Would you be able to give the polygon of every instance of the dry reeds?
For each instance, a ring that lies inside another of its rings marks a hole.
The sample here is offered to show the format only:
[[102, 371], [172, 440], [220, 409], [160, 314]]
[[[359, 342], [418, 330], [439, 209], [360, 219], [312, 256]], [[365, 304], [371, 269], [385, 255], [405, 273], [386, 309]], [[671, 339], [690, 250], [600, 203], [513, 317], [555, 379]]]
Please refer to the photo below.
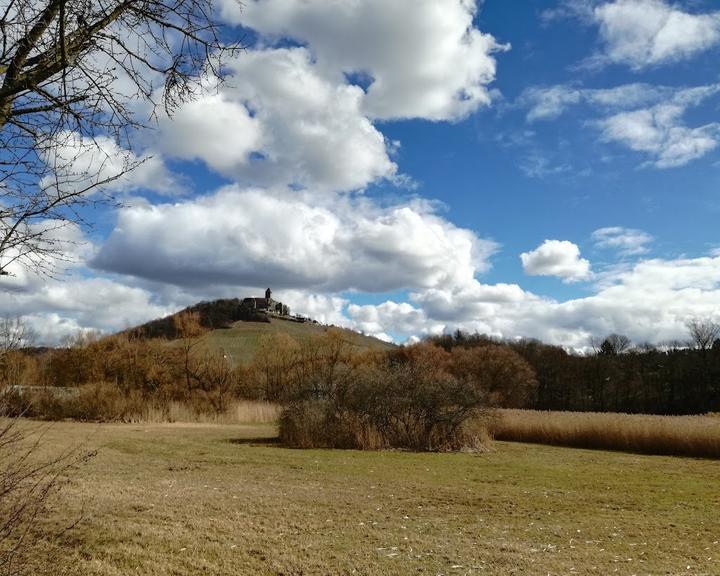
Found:
[[570, 446], [581, 448], [616, 450], [649, 454], [720, 458], [720, 419], [716, 416], [665, 416], [604, 413], [559, 412], [523, 410], [500, 410], [491, 425], [492, 434], [496, 440], [500, 440]]
[[68, 419], [98, 422], [181, 423], [224, 424], [251, 424], [274, 423], [278, 421], [281, 409], [279, 405], [265, 401], [240, 399], [226, 400], [222, 409], [216, 408], [203, 397], [195, 397], [184, 401], [145, 397], [135, 390], [125, 395], [113, 384], [100, 382], [71, 389], [41, 388], [0, 392], [0, 415], [21, 416], [44, 420], [59, 420]]
[[227, 424], [251, 424], [274, 423], [278, 421], [281, 409], [279, 405], [273, 403], [261, 401], [239, 400], [231, 403], [226, 411], [220, 413], [212, 412], [199, 412], [186, 403], [174, 401], [163, 405], [149, 406], [140, 413], [133, 415], [133, 421], [153, 423], [175, 422], [180, 423]]

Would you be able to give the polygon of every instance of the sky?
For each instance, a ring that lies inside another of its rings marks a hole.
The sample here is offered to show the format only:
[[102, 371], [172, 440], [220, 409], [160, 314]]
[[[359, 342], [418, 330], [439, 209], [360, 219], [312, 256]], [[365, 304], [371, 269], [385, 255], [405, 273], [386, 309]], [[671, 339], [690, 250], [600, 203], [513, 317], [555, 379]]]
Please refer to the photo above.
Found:
[[[579, 351], [611, 332], [622, 333], [638, 343], [686, 339], [686, 321], [695, 318], [720, 320], [720, 147], [720, 72], [720, 5], [703, 0], [485, 0], [246, 0], [241, 7], [233, 0], [218, 0], [228, 40], [243, 39], [250, 46], [227, 63], [229, 78], [221, 87], [208, 79], [197, 98], [134, 137], [133, 151], [100, 141], [110, 158], [146, 160], [140, 167], [112, 184], [123, 204], [95, 213], [92, 230], [64, 229], [62, 234], [75, 241], [72, 263], [59, 263], [62, 272], [52, 279], [15, 266], [10, 277], [0, 277], [0, 313], [23, 315], [43, 343], [53, 344], [84, 330], [114, 331], [174, 312], [200, 300], [261, 295], [267, 286], [295, 312], [400, 343], [458, 329], [505, 338], [531, 337]], [[111, 172], [123, 163], [104, 162], [101, 169]], [[97, 157], [78, 159], [92, 169]]]

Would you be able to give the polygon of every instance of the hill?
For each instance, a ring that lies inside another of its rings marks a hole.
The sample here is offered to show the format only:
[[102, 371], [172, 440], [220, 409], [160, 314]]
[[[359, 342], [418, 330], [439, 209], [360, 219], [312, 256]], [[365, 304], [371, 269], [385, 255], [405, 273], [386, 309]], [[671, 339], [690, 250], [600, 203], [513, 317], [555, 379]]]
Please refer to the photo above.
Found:
[[363, 335], [352, 330], [312, 323], [299, 323], [286, 320], [273, 318], [268, 322], [257, 322], [241, 321], [235, 322], [230, 328], [213, 330], [206, 336], [207, 347], [212, 350], [222, 350], [236, 362], [240, 361], [245, 362], [252, 360], [263, 336], [281, 333], [285, 333], [299, 341], [324, 333], [331, 329], [336, 330], [343, 334], [351, 345], [359, 349], [388, 350], [395, 346], [370, 336]]
[[350, 344], [358, 349], [389, 350], [395, 345], [348, 329], [324, 325], [305, 318], [261, 314], [248, 317], [241, 307], [240, 299], [225, 299], [195, 304], [175, 314], [143, 324], [125, 331], [131, 338], [165, 338], [171, 340], [179, 338], [177, 318], [186, 313], [196, 314], [200, 325], [209, 331], [205, 336], [206, 347], [211, 350], [221, 351], [229, 356], [233, 362], [246, 362], [252, 360], [263, 337], [284, 332], [299, 341], [324, 333], [331, 329], [336, 330], [345, 336]]

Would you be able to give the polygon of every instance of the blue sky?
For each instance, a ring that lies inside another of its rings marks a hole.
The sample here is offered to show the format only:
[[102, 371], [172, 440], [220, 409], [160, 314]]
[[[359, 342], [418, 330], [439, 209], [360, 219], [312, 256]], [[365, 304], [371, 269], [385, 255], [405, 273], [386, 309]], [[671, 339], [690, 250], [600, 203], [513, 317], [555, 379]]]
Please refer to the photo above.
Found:
[[110, 331], [176, 310], [200, 299], [253, 294], [269, 285], [298, 312], [398, 341], [459, 328], [510, 338], [529, 336], [577, 349], [610, 332], [623, 332], [637, 342], [683, 339], [690, 317], [716, 318], [720, 312], [720, 241], [718, 237], [720, 154], [720, 80], [716, 64], [720, 49], [720, 7], [710, 1], [622, 0], [496, 0], [348, 1], [252, 0], [241, 10], [230, 0], [219, 3], [229, 34], [253, 39], [253, 45], [229, 64], [230, 82], [219, 89], [208, 80], [197, 99], [136, 138], [135, 156], [153, 158], [140, 174], [130, 174], [117, 186], [126, 206], [94, 215], [99, 225], [91, 232], [73, 231], [87, 240], [58, 282], [20, 271], [5, 283], [0, 307], [26, 315], [47, 342], [81, 329]]

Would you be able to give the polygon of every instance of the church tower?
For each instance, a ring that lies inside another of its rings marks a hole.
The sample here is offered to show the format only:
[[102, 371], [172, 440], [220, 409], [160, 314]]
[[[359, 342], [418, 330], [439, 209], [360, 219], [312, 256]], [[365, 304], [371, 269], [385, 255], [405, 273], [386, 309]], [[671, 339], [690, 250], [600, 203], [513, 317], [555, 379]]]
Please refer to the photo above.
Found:
[[272, 292], [270, 288], [267, 288], [265, 292], [265, 298], [268, 305], [268, 307], [271, 301]]

